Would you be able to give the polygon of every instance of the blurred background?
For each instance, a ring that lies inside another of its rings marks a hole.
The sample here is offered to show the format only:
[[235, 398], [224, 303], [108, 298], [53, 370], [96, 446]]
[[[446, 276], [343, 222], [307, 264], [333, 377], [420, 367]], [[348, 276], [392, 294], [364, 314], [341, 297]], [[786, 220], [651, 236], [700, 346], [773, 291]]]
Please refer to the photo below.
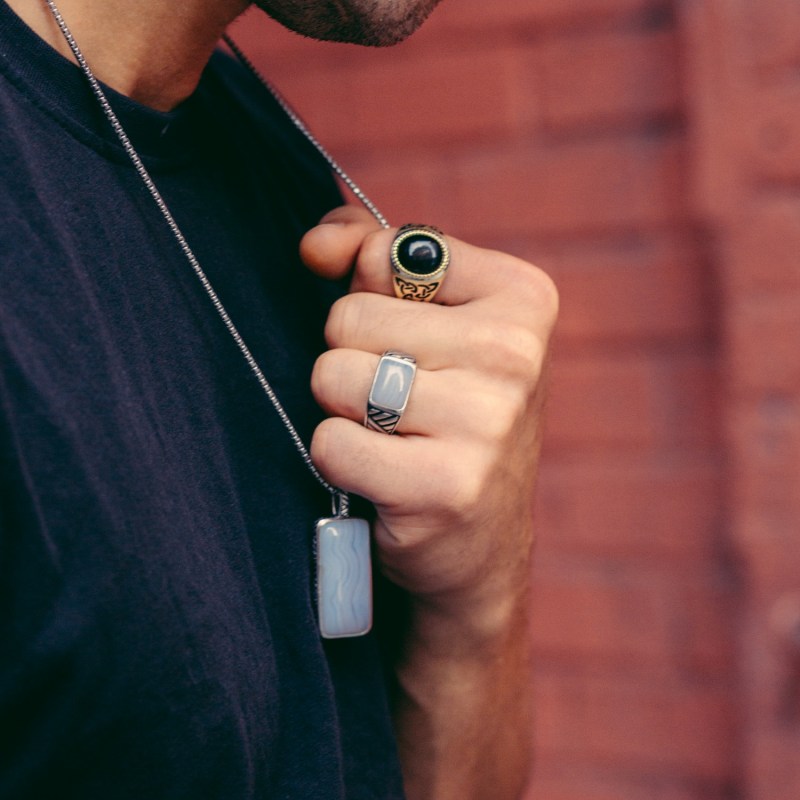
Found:
[[563, 311], [555, 343], [547, 439], [537, 498], [539, 526], [535, 616], [537, 715], [533, 800], [798, 800], [800, 796], [800, 109], [800, 2], [784, 0], [446, 0], [415, 38], [391, 50], [369, 50], [305, 41], [256, 14], [242, 18], [232, 32], [394, 224], [422, 220], [479, 245], [500, 248], [536, 263], [552, 274], [561, 290]]

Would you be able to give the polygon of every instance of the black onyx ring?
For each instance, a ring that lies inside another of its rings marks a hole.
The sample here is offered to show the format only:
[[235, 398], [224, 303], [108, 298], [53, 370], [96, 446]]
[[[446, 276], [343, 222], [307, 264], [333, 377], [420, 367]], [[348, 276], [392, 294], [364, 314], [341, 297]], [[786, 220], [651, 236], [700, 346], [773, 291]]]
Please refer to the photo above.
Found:
[[395, 293], [398, 298], [427, 302], [431, 301], [439, 289], [450, 262], [450, 252], [443, 233], [435, 227], [415, 224], [406, 224], [399, 229], [393, 241], [390, 255]]

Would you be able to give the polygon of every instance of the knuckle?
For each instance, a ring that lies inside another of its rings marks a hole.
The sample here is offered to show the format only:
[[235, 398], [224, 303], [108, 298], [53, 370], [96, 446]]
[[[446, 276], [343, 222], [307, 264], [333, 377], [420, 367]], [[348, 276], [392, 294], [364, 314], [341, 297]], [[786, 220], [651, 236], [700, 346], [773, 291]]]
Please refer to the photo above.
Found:
[[470, 518], [479, 508], [484, 491], [485, 483], [484, 477], [485, 473], [476, 458], [472, 456], [455, 459], [441, 469], [437, 481], [439, 507], [438, 511], [441, 516], [454, 522]]
[[527, 406], [524, 393], [507, 386], [503, 391], [487, 396], [481, 401], [476, 401], [480, 412], [480, 431], [484, 439], [493, 442], [505, 442], [513, 436], [518, 428], [520, 421], [525, 414]]
[[314, 431], [309, 447], [309, 451], [312, 461], [324, 475], [327, 471], [329, 459], [329, 455], [333, 450], [332, 441], [335, 431], [335, 426], [332, 424], [333, 420], [327, 419], [321, 422]]
[[546, 355], [546, 345], [539, 336], [526, 329], [522, 329], [522, 333], [516, 343], [515, 357], [519, 368], [517, 375], [520, 381], [521, 388], [527, 393], [534, 389], [538, 384], [541, 377], [544, 362]]
[[329, 311], [325, 326], [324, 333], [326, 343], [331, 347], [335, 347], [337, 340], [341, 339], [341, 334], [344, 323], [343, 317], [344, 315], [343, 307], [346, 296], [336, 300], [332, 305]]
[[381, 278], [385, 277], [388, 256], [387, 251], [387, 233], [383, 229], [369, 233], [365, 236], [361, 245], [356, 264], [356, 269], [360, 275], [368, 283], [372, 283]]
[[544, 344], [534, 331], [522, 325], [495, 320], [488, 323], [471, 326], [468, 334], [473, 352], [483, 353], [490, 369], [508, 375], [520, 378], [525, 385], [537, 382], [544, 355]]
[[529, 290], [533, 296], [533, 303], [537, 311], [548, 330], [554, 326], [559, 313], [559, 293], [555, 283], [547, 273], [537, 267], [530, 265], [528, 279]]
[[357, 295], [345, 295], [334, 302], [329, 313], [324, 332], [326, 341], [329, 347], [335, 348], [341, 346], [347, 340], [347, 336], [358, 324], [359, 313]]
[[337, 360], [335, 351], [328, 350], [322, 353], [315, 362], [311, 376], [311, 387], [312, 393], [316, 400], [324, 404], [324, 400], [329, 397], [336, 386], [335, 380], [339, 376], [340, 372], [335, 366]]
[[479, 512], [485, 492], [486, 483], [484, 470], [473, 462], [470, 469], [461, 468], [459, 478], [453, 496], [455, 503], [452, 507], [457, 519], [461, 521], [471, 519]]
[[537, 369], [543, 357], [544, 347], [540, 337], [532, 330], [524, 326], [516, 325], [506, 330], [504, 356], [510, 359], [511, 363], [519, 363], [522, 372], [527, 374], [533, 369]]
[[536, 312], [537, 318], [549, 329], [555, 324], [559, 308], [559, 294], [556, 285], [552, 279], [545, 271], [533, 264], [516, 258], [510, 258], [507, 264], [506, 284], [514, 289], [514, 294], [517, 299]]
[[359, 254], [359, 263], [380, 261], [382, 264], [386, 259], [386, 244], [387, 232], [381, 229], [369, 233], [364, 237]]
[[343, 450], [344, 434], [340, 419], [332, 416], [321, 421], [313, 433], [309, 447], [309, 453], [312, 461], [326, 479], [335, 483], [337, 473], [341, 472], [341, 454]]
[[331, 349], [347, 348], [365, 337], [371, 335], [382, 326], [382, 313], [381, 302], [387, 300], [380, 295], [368, 292], [357, 292], [340, 297], [331, 307], [325, 327], [325, 340]]
[[503, 346], [503, 329], [507, 327], [505, 323], [493, 321], [491, 322], [470, 323], [464, 332], [464, 343], [466, 348], [473, 353], [485, 353], [490, 354], [494, 362], [493, 348]]

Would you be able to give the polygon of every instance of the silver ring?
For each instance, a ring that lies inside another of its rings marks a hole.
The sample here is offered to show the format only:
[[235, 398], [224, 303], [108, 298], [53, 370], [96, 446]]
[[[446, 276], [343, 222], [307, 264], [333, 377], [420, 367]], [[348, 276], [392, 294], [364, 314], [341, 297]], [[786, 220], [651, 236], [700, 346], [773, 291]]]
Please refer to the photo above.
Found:
[[387, 434], [393, 434], [406, 408], [416, 372], [416, 360], [410, 355], [396, 351], [385, 351], [381, 357], [375, 372], [367, 404], [364, 422], [365, 427]]

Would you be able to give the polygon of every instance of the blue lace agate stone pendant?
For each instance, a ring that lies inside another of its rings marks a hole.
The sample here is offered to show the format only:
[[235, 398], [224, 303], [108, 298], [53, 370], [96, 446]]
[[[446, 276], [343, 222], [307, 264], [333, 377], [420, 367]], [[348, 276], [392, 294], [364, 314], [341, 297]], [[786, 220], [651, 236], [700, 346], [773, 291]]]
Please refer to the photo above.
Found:
[[370, 529], [366, 519], [336, 517], [319, 520], [316, 525], [317, 599], [319, 624], [321, 636], [328, 639], [362, 636], [372, 628], [372, 579], [370, 549]]

